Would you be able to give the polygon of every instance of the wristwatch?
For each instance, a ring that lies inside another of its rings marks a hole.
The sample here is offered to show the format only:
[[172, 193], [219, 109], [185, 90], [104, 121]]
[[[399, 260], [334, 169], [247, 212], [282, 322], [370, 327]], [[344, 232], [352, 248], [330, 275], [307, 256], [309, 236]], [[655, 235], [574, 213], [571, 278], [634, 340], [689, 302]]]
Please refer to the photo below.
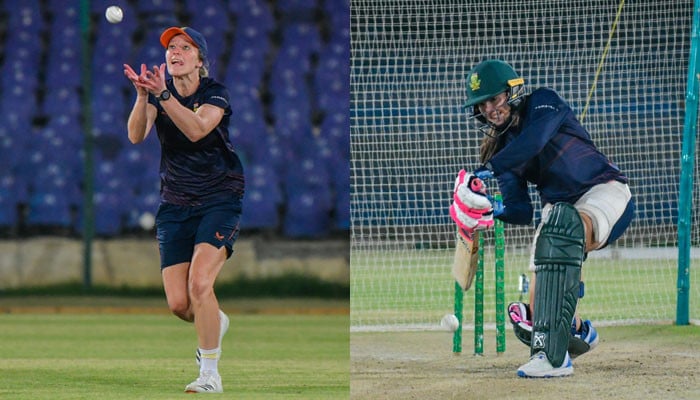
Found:
[[162, 91], [157, 97], [158, 100], [160, 101], [164, 101], [168, 100], [171, 96], [171, 95], [170, 91], [166, 89], [167, 90]]

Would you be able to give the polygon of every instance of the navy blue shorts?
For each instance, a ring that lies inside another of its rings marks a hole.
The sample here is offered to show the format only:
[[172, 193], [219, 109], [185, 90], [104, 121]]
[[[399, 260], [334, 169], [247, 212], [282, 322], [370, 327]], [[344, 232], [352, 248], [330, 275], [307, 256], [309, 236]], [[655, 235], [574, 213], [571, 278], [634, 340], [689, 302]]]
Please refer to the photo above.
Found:
[[233, 252], [233, 245], [239, 234], [239, 224], [241, 213], [241, 202], [228, 200], [197, 206], [183, 206], [166, 203], [161, 203], [156, 216], [157, 237], [159, 244], [161, 263], [161, 269], [173, 265], [191, 261], [195, 245], [201, 243], [208, 243], [217, 248], [227, 247], [227, 259]]

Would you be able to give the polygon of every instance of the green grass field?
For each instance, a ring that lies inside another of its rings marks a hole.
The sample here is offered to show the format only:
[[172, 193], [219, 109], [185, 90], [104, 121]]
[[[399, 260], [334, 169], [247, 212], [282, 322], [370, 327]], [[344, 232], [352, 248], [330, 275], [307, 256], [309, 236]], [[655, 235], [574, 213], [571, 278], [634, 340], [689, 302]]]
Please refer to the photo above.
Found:
[[[0, 355], [0, 398], [20, 399], [173, 399], [188, 396], [183, 391], [186, 384], [198, 377], [198, 369], [193, 358], [197, 343], [193, 325], [185, 323], [170, 315], [92, 314], [0, 314]], [[241, 399], [333, 399], [349, 397], [349, 320], [347, 315], [247, 315], [231, 314], [231, 328], [224, 339], [222, 356], [219, 367], [224, 387], [223, 397]]]
[[[454, 303], [454, 281], [451, 275], [453, 250], [421, 250], [355, 252], [351, 261], [351, 325], [366, 327], [381, 325], [393, 326], [408, 325], [437, 325], [443, 314], [451, 311]], [[579, 305], [579, 310], [585, 318], [612, 323], [632, 323], [640, 321], [671, 322], [675, 317], [677, 268], [673, 259], [599, 259], [591, 258], [584, 263], [583, 278], [586, 284], [586, 293]], [[527, 269], [528, 260], [525, 251], [518, 254], [506, 250], [505, 271], [505, 303], [519, 300], [518, 276], [523, 273], [530, 275]], [[486, 323], [495, 321], [494, 261], [490, 254], [485, 261], [485, 301], [484, 310]], [[691, 319], [700, 319], [700, 284], [700, 270], [691, 268], [691, 284], [690, 301]], [[473, 321], [474, 288], [464, 295], [464, 314], [466, 322]], [[696, 265], [700, 260], [693, 260]]]

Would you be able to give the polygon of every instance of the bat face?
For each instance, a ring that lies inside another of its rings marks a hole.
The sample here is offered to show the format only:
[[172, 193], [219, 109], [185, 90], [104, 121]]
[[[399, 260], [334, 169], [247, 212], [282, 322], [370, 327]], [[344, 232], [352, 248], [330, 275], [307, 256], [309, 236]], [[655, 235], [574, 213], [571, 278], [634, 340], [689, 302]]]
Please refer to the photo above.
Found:
[[463, 236], [458, 233], [455, 246], [455, 253], [452, 272], [455, 279], [465, 292], [471, 287], [476, 271], [478, 259], [478, 231], [473, 233], [471, 239]]

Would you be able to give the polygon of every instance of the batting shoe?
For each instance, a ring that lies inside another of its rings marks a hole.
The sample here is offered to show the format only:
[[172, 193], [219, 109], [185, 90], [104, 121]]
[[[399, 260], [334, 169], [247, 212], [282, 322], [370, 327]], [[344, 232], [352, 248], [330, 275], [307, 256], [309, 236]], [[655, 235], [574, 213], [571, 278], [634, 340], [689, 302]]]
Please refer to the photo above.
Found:
[[591, 320], [586, 320], [581, 323], [580, 330], [574, 333], [575, 337], [579, 338], [585, 342], [590, 346], [589, 351], [595, 348], [599, 341], [599, 336], [596, 330], [592, 325]]
[[[220, 321], [220, 327], [218, 347], [219, 347], [219, 354], [221, 354], [222, 340], [229, 327], [230, 322], [229, 318], [223, 311], [219, 310]], [[201, 364], [201, 354], [199, 348], [197, 348], [195, 356], [197, 366]]]
[[187, 393], [223, 393], [223, 388], [220, 375], [213, 373], [209, 371], [203, 371], [196, 380], [186, 386], [185, 391]]
[[542, 378], [563, 377], [568, 376], [573, 374], [573, 366], [570, 358], [568, 352], [561, 366], [557, 368], [552, 366], [544, 352], [540, 351], [531, 357], [529, 361], [517, 370], [517, 376], [525, 378]]

